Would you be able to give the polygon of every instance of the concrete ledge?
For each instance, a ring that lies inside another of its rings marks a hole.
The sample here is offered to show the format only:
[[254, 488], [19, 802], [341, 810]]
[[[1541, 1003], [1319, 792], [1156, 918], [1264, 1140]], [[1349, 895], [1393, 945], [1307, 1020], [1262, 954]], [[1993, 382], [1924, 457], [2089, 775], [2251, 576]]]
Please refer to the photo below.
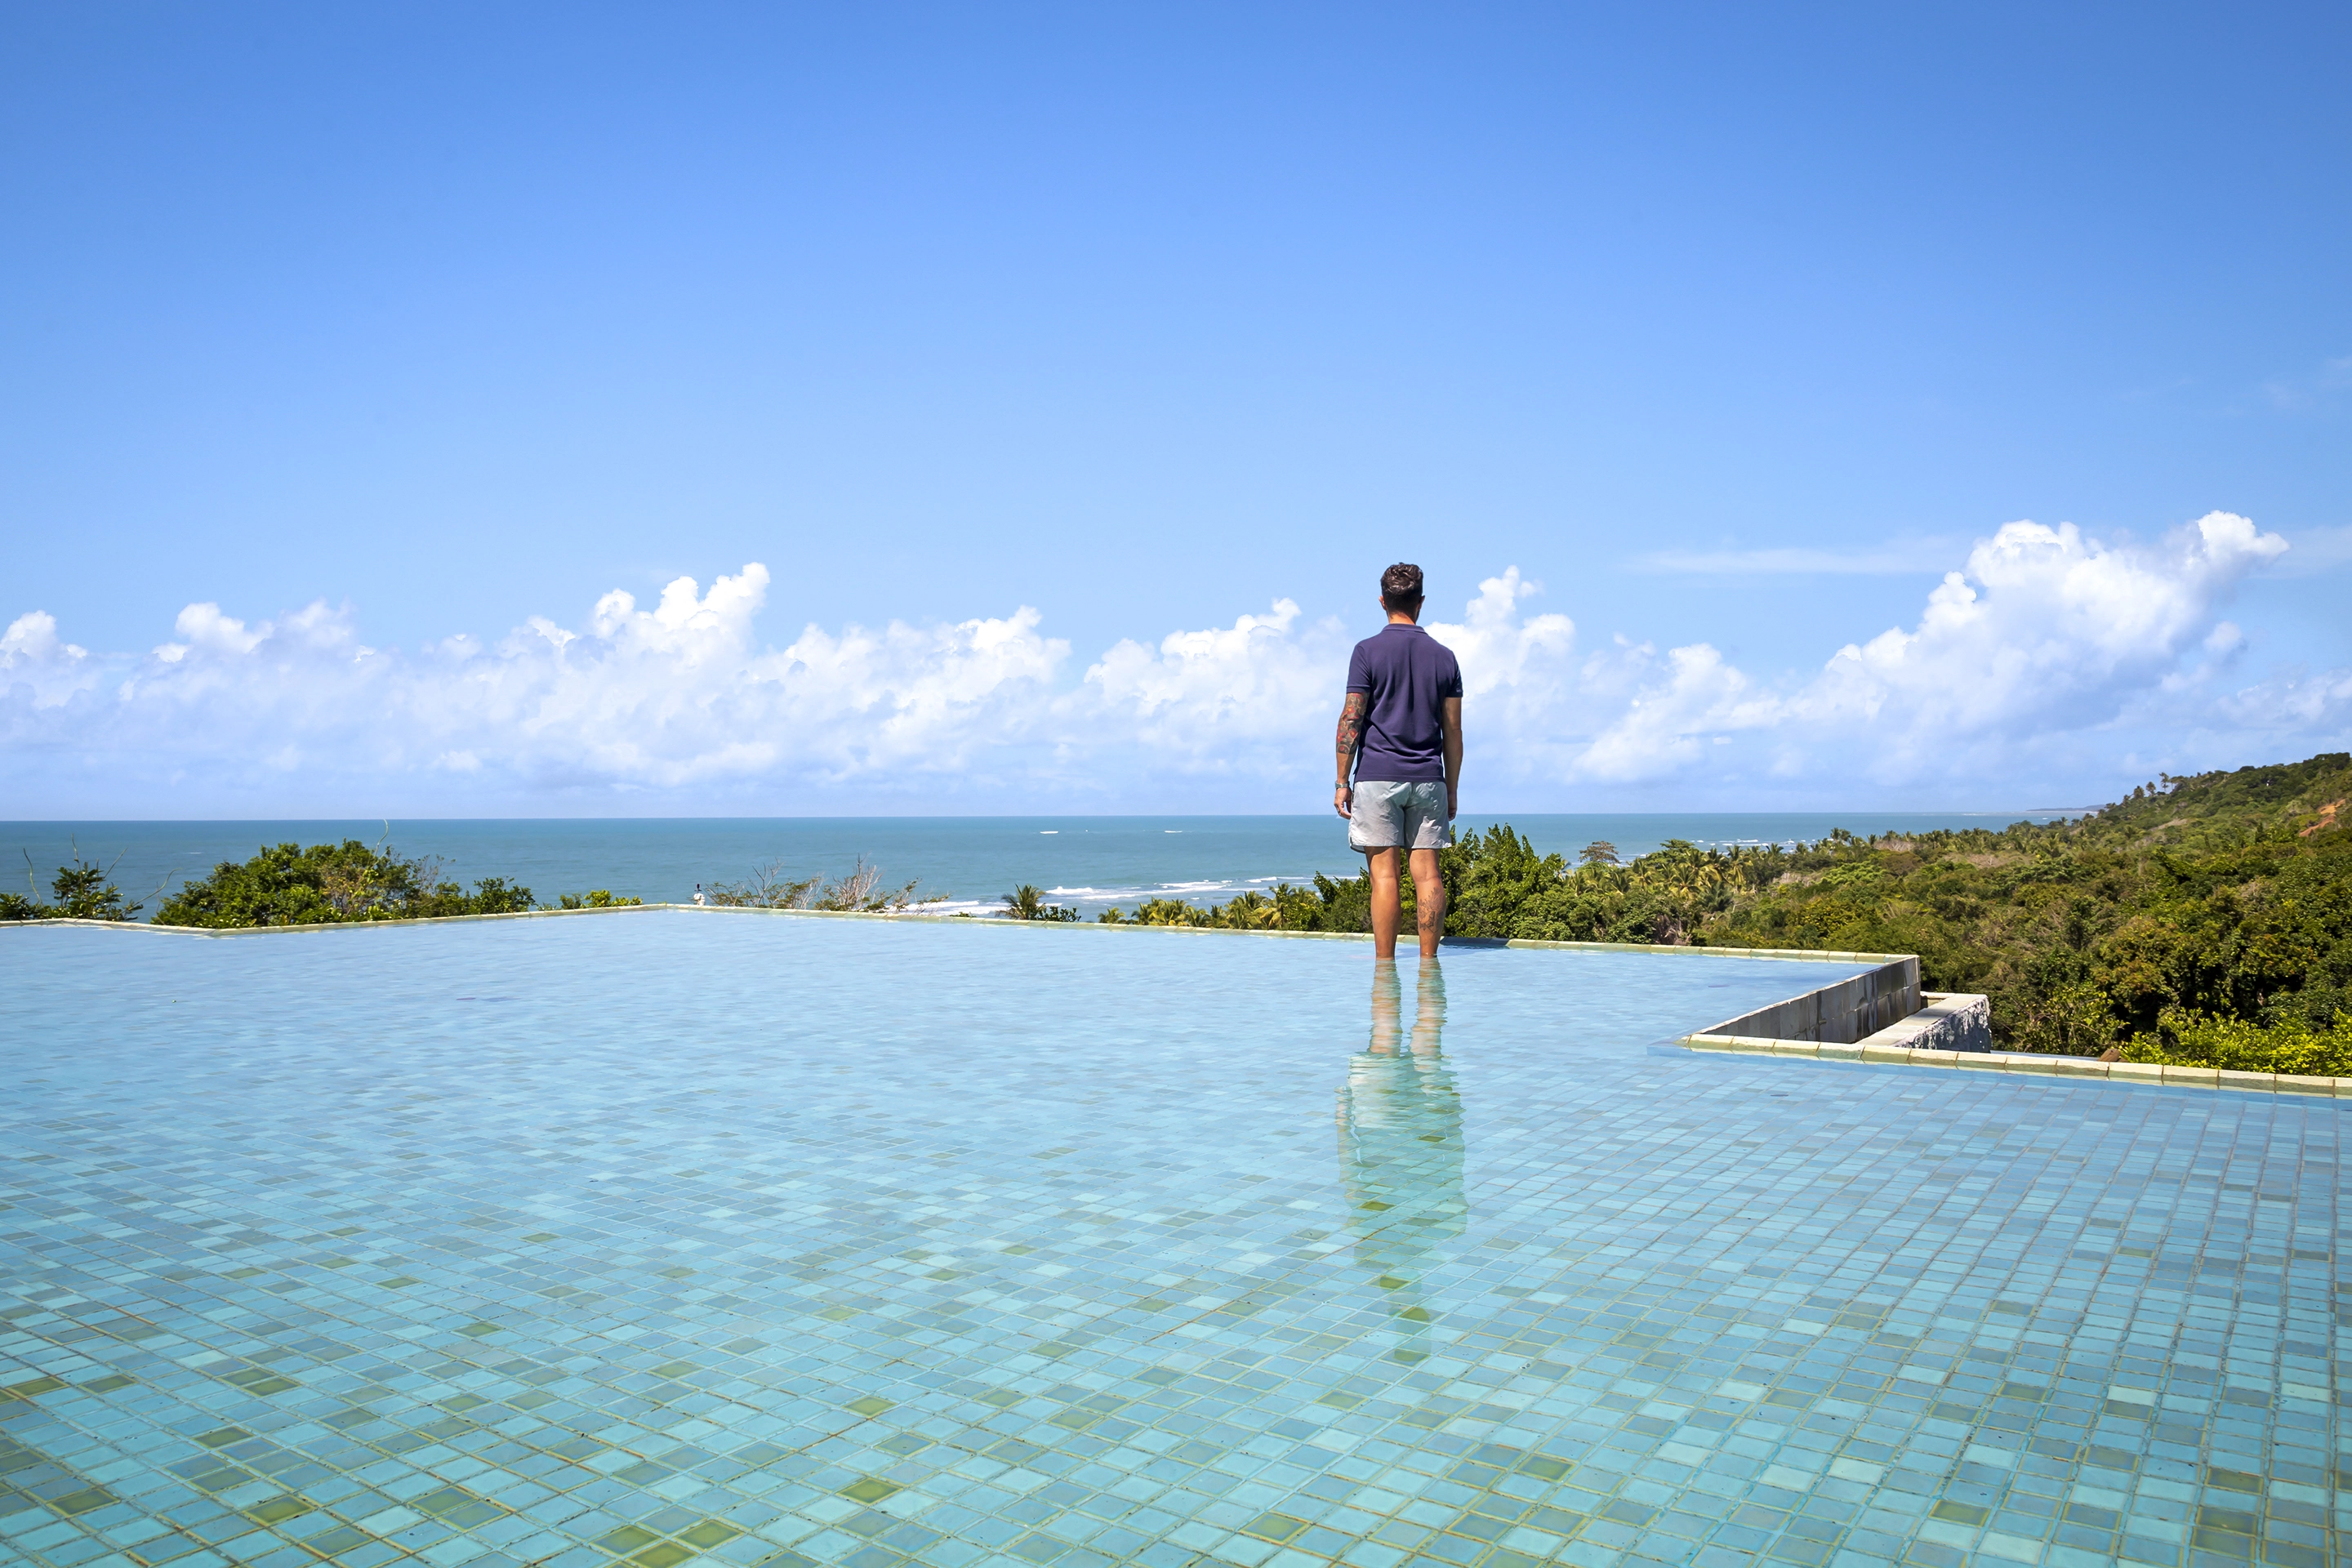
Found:
[[2072, 1079], [2095, 1079], [2118, 1083], [2177, 1089], [2226, 1089], [2338, 1098], [2352, 1101], [2352, 1079], [2274, 1074], [2024, 1053], [1945, 1050], [1882, 1045], [1875, 1041], [1841, 1045], [1706, 1033], [1690, 1036], [1673, 1042], [1692, 1050], [1856, 1062], [1869, 1066], [1908, 1066]]
[[1917, 958], [1905, 955], [1887, 959], [1863, 973], [1811, 989], [1698, 1032], [1715, 1037], [1758, 1037], [1813, 1043], [1853, 1044], [1870, 1038], [1882, 1030], [1921, 1011]]
[[699, 915], [906, 922], [915, 921], [1011, 929], [1112, 931], [1177, 931], [1198, 935], [1245, 936], [1370, 942], [1370, 933], [1252, 930], [1226, 927], [1145, 926], [1130, 922], [1113, 926], [1089, 921], [1017, 921], [996, 917], [970, 919], [921, 913], [913, 910], [896, 912], [847, 911], [650, 902], [566, 910], [538, 910], [501, 913], [247, 927], [190, 927], [140, 921], [109, 921], [72, 919], [0, 921], [0, 930], [68, 927], [215, 938], [236, 938], [299, 933], [341, 932], [415, 926], [638, 913], [653, 910], [678, 911]]
[[1910, 955], [1822, 950], [1755, 949], [1684, 944], [1642, 944], [1545, 941], [1514, 938], [1502, 944], [1513, 948], [1634, 952], [1663, 955], [1676, 954], [1788, 962], [1829, 963], [1854, 963], [1879, 965], [1902, 962]]
[[2048, 1071], [2054, 1076], [2107, 1078], [2109, 1064], [2098, 1060], [2067, 1057], [2053, 1057], [2048, 1058]]
[[1921, 992], [1921, 1009], [1884, 1027], [1870, 1037], [1867, 1043], [1901, 1047], [1930, 1048], [1968, 1052], [1990, 1052], [1992, 1047], [1989, 998], [1981, 994]]

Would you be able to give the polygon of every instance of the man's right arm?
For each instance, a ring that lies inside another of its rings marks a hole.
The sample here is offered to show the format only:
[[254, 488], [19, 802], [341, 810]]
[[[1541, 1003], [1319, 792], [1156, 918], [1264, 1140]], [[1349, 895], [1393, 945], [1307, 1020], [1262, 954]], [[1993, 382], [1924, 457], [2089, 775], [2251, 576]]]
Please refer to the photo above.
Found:
[[1361, 691], [1349, 691], [1347, 695], [1335, 736], [1336, 781], [1335, 785], [1335, 810], [1342, 816], [1350, 816], [1352, 801], [1351, 773], [1356, 754], [1360, 746], [1369, 708], [1369, 694]]
[[1458, 814], [1458, 789], [1464, 753], [1462, 728], [1462, 700], [1458, 695], [1442, 699], [1442, 714], [1444, 768], [1449, 821]]

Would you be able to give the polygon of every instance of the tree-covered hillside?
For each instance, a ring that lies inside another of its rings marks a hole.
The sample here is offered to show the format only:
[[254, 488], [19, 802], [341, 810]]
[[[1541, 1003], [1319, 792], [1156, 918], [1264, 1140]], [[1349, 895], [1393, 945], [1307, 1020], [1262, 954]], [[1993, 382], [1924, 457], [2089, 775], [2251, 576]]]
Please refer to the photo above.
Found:
[[1843, 833], [1804, 848], [1713, 852], [1676, 844], [1624, 867], [1538, 856], [1506, 827], [1445, 853], [1452, 934], [1701, 943], [1709, 945], [1917, 952], [1929, 988], [1989, 994], [1998, 1039], [2011, 1048], [2094, 1054], [2139, 1035], [2171, 1034], [2195, 1016], [2326, 1031], [2352, 999], [2352, 755], [2331, 753], [2296, 763], [2159, 780], [2095, 814], [2063, 823], [1863, 840]]
[[1992, 999], [1997, 1036], [2019, 1048], [2095, 1053], [2133, 1034], [2157, 1031], [2168, 1012], [2326, 1029], [2352, 1002], [2352, 760], [2339, 752], [2296, 763], [2163, 780], [2100, 812], [2067, 824], [1831, 846], [1800, 854], [1773, 887], [1735, 903], [1706, 928], [1711, 942], [1917, 952], [1932, 988], [1986, 992]]

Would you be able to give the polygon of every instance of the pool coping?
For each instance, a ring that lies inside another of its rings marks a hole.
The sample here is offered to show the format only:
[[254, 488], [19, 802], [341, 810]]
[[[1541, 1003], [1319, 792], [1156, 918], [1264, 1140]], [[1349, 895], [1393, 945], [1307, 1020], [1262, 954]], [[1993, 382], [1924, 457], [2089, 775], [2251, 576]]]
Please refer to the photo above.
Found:
[[[1370, 933], [1262, 930], [1221, 926], [1149, 925], [1139, 922], [1015, 921], [1003, 917], [926, 914], [919, 911], [849, 911], [648, 902], [639, 904], [275, 926], [195, 927], [132, 921], [103, 921], [72, 918], [0, 921], [0, 930], [68, 927], [143, 931], [217, 939], [360, 931], [454, 923], [633, 914], [663, 910], [716, 916], [752, 916], [906, 922], [915, 921], [1003, 928], [1102, 931], [1162, 931], [1194, 935], [1275, 938], [1370, 942]], [[1823, 951], [1503, 939], [1446, 938], [1447, 946], [1627, 952], [1657, 955], [1694, 955], [1785, 962], [1881, 964], [1904, 961], [1914, 955]]]
[[1669, 1044], [1695, 1052], [1744, 1054], [1891, 1066], [1985, 1071], [2015, 1075], [2089, 1079], [2156, 1087], [2219, 1089], [2352, 1100], [2352, 1078], [2291, 1075], [2060, 1056], [2037, 1053], [1952, 1051], [1871, 1043], [1836, 1044], [1734, 1036], [1696, 1034], [1678, 1037]]

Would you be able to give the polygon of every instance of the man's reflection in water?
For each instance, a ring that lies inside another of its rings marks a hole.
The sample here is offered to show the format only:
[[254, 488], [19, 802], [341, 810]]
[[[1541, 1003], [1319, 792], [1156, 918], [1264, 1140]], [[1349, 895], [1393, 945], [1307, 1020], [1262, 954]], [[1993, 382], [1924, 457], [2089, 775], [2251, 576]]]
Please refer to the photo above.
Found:
[[1369, 1048], [1351, 1058], [1338, 1105], [1339, 1151], [1357, 1264], [1375, 1275], [1402, 1335], [1391, 1353], [1399, 1361], [1416, 1362], [1427, 1356], [1432, 1319], [1421, 1285], [1439, 1244], [1461, 1236], [1467, 1212], [1463, 1187], [1464, 1146], [1458, 1095], [1441, 1058], [1445, 996], [1439, 959], [1420, 961], [1415, 1013], [1409, 1031], [1403, 1022], [1400, 976], [1395, 961], [1375, 961]]

